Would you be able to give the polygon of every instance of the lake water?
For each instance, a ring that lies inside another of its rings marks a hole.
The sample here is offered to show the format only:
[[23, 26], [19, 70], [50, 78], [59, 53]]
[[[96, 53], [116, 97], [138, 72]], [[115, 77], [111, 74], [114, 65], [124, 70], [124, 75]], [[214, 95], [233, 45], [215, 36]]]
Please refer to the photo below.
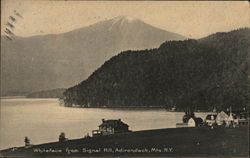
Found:
[[[88, 132], [91, 136], [91, 131], [98, 128], [102, 118], [109, 119], [120, 119], [129, 125], [129, 129], [133, 131], [142, 130], [164, 128], [175, 128], [175, 124], [178, 122], [182, 122], [183, 112], [168, 112], [162, 109], [155, 109], [151, 110], [147, 109], [134, 110], [93, 108], [74, 108], [64, 107], [60, 105], [58, 99], [31, 99], [21, 98], [11, 99], [1, 99], [0, 140], [0, 149], [3, 149], [16, 146], [24, 146], [24, 137], [28, 136], [32, 144], [39, 144], [58, 140], [58, 137], [61, 132], [65, 133], [67, 138], [72, 139], [84, 137]], [[204, 118], [206, 114], [204, 113], [196, 113], [196, 116]]]

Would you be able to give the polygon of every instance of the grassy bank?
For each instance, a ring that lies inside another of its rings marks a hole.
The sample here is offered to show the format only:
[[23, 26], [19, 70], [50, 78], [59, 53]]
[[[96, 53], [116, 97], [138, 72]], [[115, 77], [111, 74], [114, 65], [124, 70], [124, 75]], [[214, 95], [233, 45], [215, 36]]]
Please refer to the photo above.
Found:
[[199, 128], [184, 128], [162, 129], [141, 131], [105, 136], [84, 138], [80, 139], [70, 140], [63, 142], [56, 142], [37, 145], [28, 148], [22, 147], [15, 149], [15, 151], [7, 150], [2, 150], [1, 153], [4, 156], [46, 156], [168, 156], [172, 157], [179, 156], [227, 156], [225, 157], [234, 156], [247, 156], [249, 152], [248, 136], [249, 134], [248, 127], [232, 128], [217, 128], [213, 129], [205, 127], [201, 127]]

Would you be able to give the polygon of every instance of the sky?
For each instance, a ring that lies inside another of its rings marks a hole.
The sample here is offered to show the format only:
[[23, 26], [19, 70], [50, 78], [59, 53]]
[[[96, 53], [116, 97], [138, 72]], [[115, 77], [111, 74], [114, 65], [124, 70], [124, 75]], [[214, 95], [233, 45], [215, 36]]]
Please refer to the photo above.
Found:
[[[106, 19], [110, 19], [121, 15], [125, 15], [130, 17], [137, 18], [149, 24], [162, 29], [180, 34], [190, 38], [200, 38], [216, 32], [227, 31], [244, 27], [249, 27], [249, 20], [250, 12], [249, 3], [246, 1], [167, 1], [49, 1], [45, 0], [41, 1], [33, 0], [34, 1], [20, 0], [1, 0], [1, 33], [3, 36], [7, 21], [10, 22], [9, 16], [13, 17], [17, 20], [13, 23], [14, 29], [11, 31], [17, 36], [21, 36], [25, 37], [37, 35], [52, 34], [57, 34], [66, 32], [92, 24]], [[14, 11], [18, 12], [23, 17], [16, 16]]]

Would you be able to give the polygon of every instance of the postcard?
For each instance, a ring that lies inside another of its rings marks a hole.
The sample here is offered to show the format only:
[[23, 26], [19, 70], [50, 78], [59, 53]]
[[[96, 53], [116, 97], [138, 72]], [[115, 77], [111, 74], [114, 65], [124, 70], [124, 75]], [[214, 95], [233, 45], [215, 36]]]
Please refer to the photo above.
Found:
[[249, 20], [249, 2], [245, 1], [76, 1], [72, 0], [67, 1], [3, 0], [1, 4], [1, 81], [0, 156], [5, 157], [169, 157], [249, 157], [249, 87], [250, 83], [249, 64], [250, 37]]

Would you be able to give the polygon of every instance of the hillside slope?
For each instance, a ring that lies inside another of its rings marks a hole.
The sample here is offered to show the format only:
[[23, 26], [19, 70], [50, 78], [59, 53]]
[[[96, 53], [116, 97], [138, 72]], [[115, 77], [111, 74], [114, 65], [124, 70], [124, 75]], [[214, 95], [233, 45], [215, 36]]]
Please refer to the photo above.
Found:
[[71, 106], [75, 104], [84, 106], [87, 105], [93, 107], [111, 107], [158, 106], [168, 108], [176, 106], [177, 110], [183, 110], [187, 108], [191, 108], [197, 110], [211, 110], [215, 107], [218, 109], [224, 109], [231, 106], [236, 110], [247, 106], [249, 102], [249, 71], [248, 67], [249, 61], [250, 29], [242, 29], [226, 33], [218, 33], [199, 40], [172, 41], [163, 43], [158, 49], [143, 50], [137, 51], [129, 51], [123, 52], [107, 61], [104, 65], [97, 70], [86, 80], [77, 85], [66, 90], [64, 100], [66, 106]]
[[81, 157], [154, 157], [227, 157], [247, 157], [249, 154], [248, 131], [248, 127], [232, 128], [216, 128], [212, 129], [205, 127], [198, 127], [194, 128], [180, 128], [160, 129], [139, 131], [117, 134], [95, 137], [91, 137], [69, 140], [62, 142], [53, 142], [25, 147], [16, 147], [0, 151], [1, 156], [6, 157]]

